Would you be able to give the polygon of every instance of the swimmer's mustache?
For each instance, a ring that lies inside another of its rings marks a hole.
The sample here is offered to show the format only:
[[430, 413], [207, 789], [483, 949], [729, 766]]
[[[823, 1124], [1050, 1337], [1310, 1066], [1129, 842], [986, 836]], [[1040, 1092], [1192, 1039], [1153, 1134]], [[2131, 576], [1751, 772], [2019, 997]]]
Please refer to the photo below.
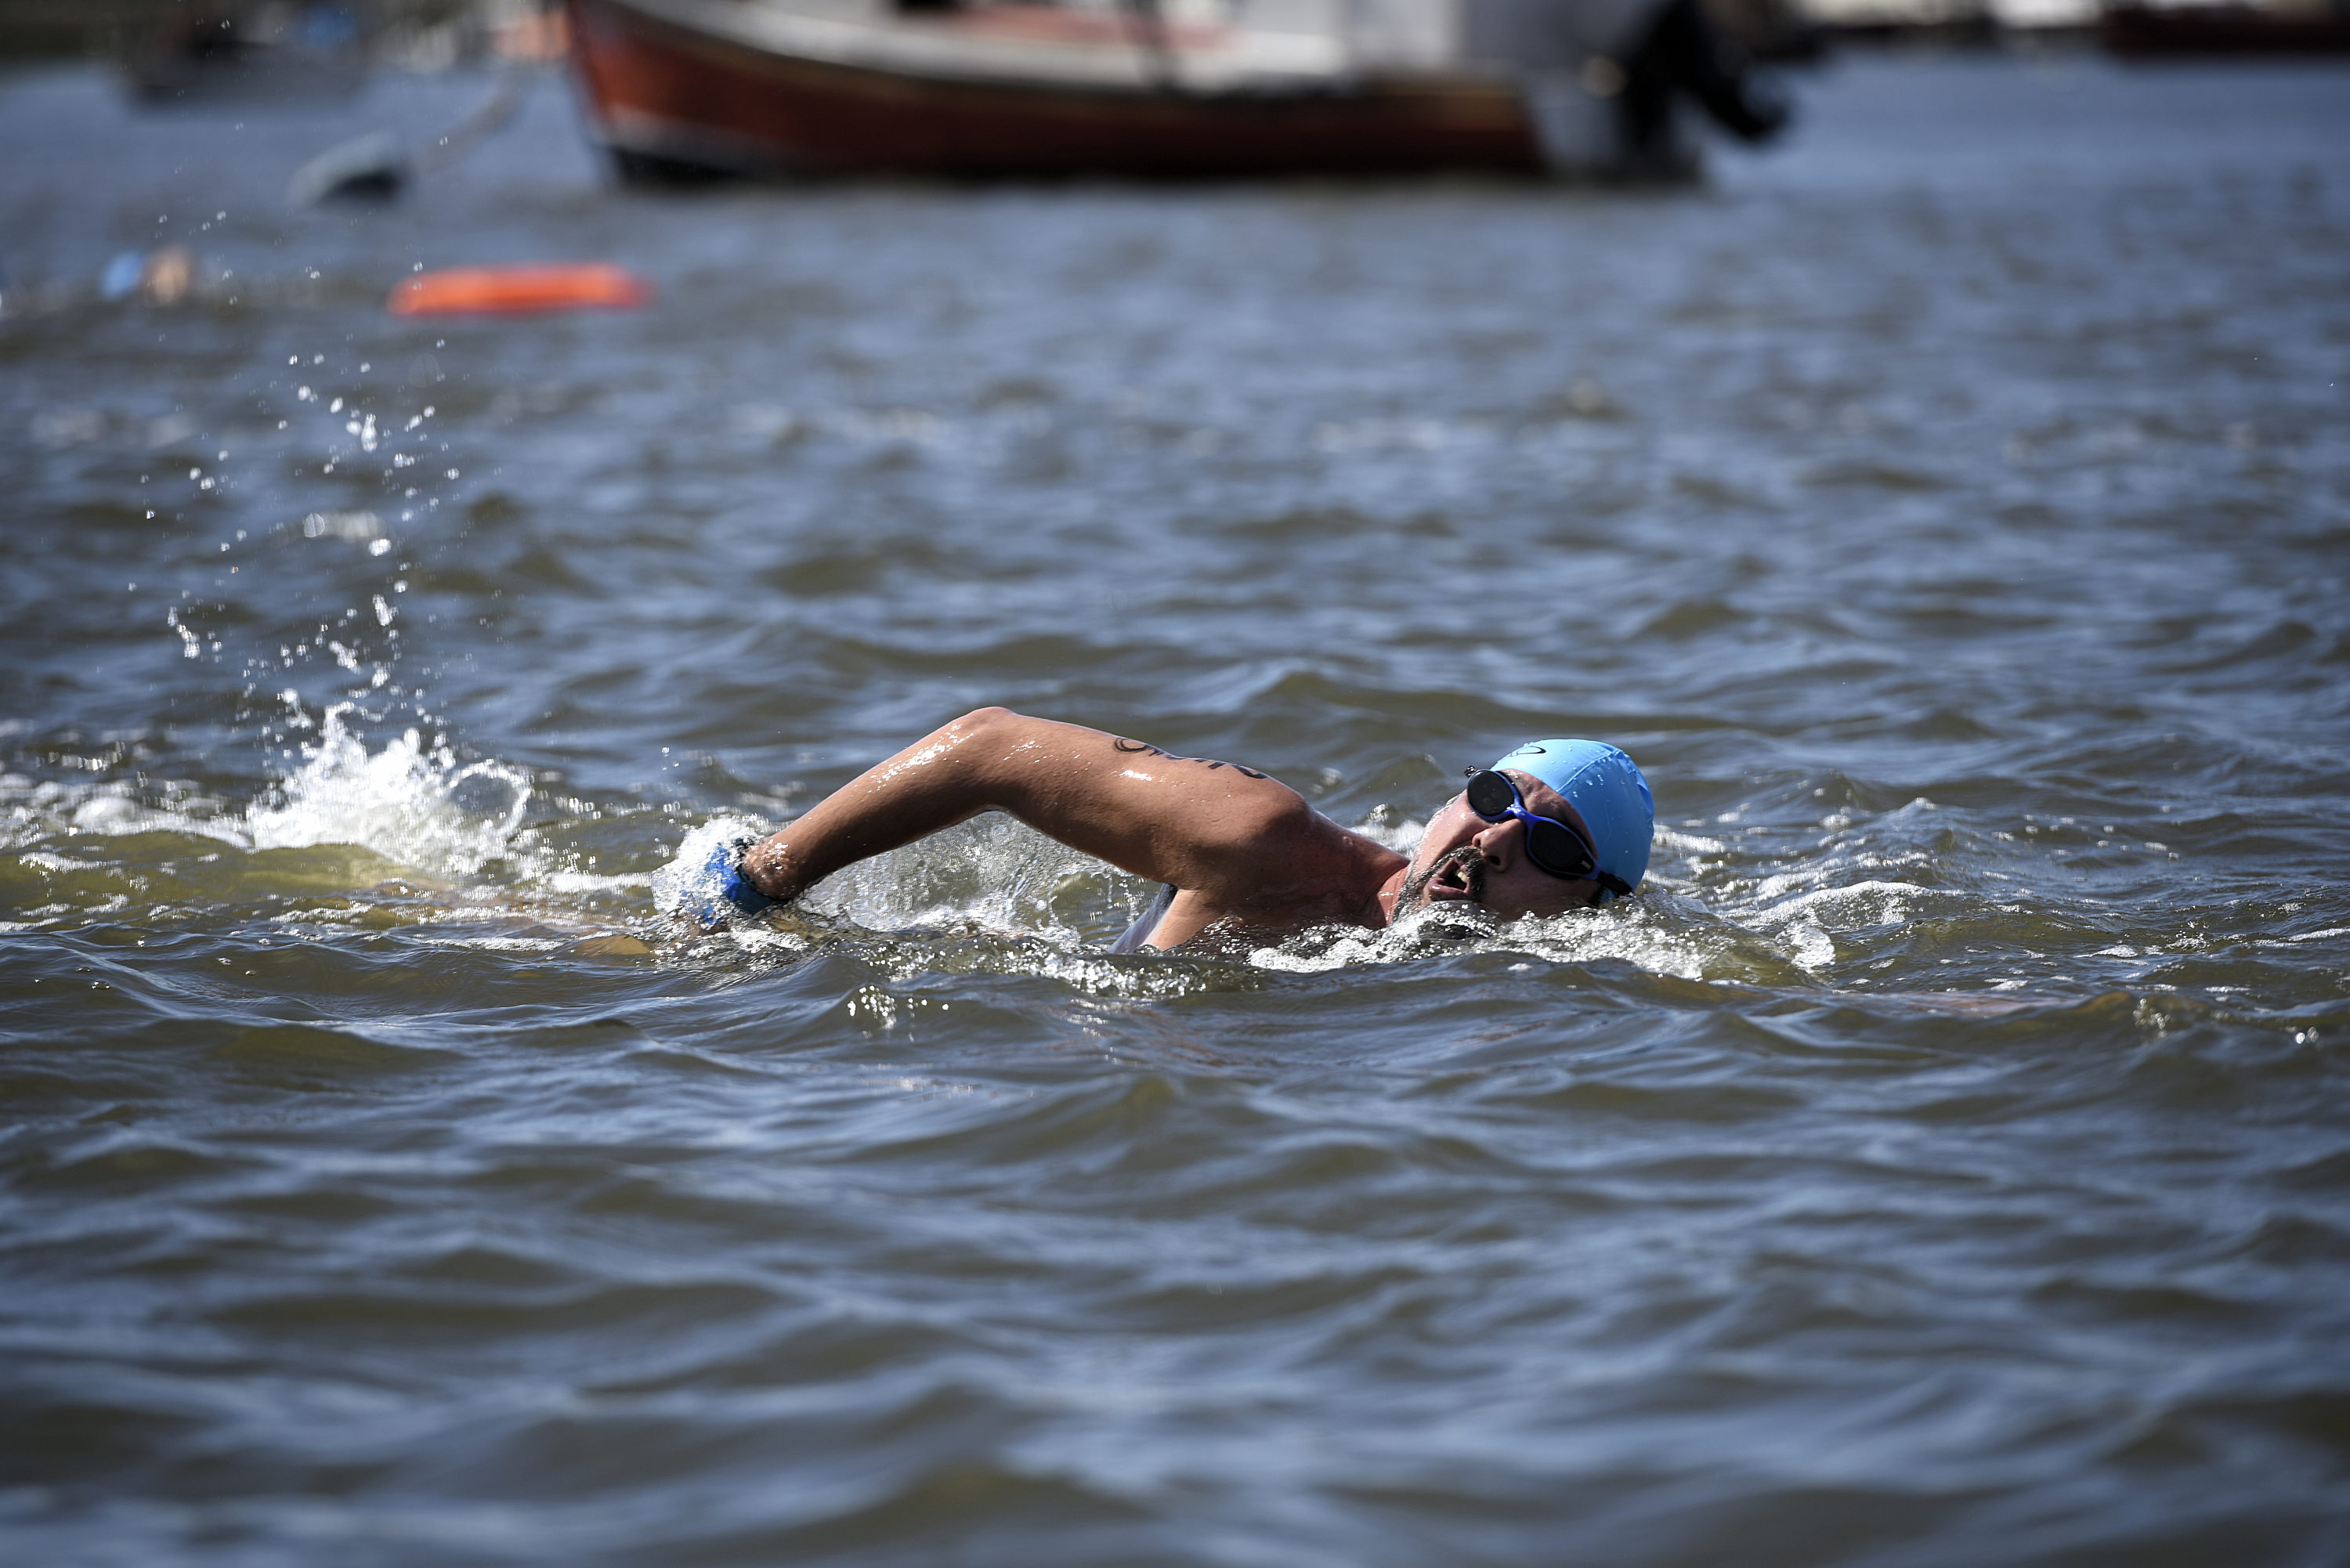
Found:
[[1487, 871], [1492, 861], [1474, 843], [1461, 845], [1440, 857], [1424, 872], [1408, 881], [1398, 902], [1399, 909], [1416, 909], [1429, 906], [1438, 901], [1428, 896], [1427, 888], [1449, 873], [1457, 870], [1468, 901], [1482, 906]]

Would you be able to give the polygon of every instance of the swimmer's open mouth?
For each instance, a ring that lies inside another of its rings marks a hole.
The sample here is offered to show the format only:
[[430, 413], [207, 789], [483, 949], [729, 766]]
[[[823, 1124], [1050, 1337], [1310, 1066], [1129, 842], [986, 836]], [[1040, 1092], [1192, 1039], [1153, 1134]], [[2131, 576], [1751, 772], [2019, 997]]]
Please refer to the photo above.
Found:
[[1474, 845], [1465, 845], [1445, 854], [1432, 869], [1424, 890], [1428, 901], [1481, 901], [1482, 897], [1486, 863], [1484, 856]]

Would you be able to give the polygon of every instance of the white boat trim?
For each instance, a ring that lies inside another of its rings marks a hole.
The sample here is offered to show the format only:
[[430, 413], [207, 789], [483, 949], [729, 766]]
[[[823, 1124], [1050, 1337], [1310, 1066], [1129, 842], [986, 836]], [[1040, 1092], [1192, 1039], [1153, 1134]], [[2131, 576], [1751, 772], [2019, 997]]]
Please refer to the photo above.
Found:
[[1212, 93], [1344, 88], [1353, 79], [1343, 40], [1335, 35], [1231, 26], [1210, 29], [1186, 26], [1156, 49], [1136, 24], [1130, 42], [1051, 39], [1010, 36], [920, 14], [866, 23], [815, 15], [777, 0], [606, 0], [683, 32], [717, 36], [754, 50], [845, 67], [946, 80], [1139, 92], [1166, 91], [1170, 69], [1180, 90]]

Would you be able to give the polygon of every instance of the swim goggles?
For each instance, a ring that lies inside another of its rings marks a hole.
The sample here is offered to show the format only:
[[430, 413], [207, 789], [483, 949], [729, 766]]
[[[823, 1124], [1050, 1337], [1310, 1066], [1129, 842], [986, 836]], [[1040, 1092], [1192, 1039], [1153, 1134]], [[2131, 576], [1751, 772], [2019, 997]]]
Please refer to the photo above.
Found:
[[1630, 886], [1613, 874], [1596, 869], [1596, 851], [1586, 837], [1569, 824], [1528, 811], [1517, 785], [1503, 773], [1484, 767], [1464, 770], [1468, 781], [1463, 795], [1471, 810], [1485, 822], [1495, 823], [1514, 819], [1524, 825], [1527, 857], [1542, 871], [1565, 880], [1591, 879], [1619, 898], [1631, 892]]

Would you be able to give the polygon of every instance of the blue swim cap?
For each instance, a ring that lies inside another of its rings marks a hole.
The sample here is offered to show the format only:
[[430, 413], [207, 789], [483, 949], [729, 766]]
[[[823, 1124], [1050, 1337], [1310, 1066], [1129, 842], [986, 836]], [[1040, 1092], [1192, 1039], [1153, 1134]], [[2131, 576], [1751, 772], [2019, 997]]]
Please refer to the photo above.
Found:
[[[1594, 836], [1598, 867], [1636, 889], [1644, 876], [1649, 858], [1654, 823], [1652, 795], [1644, 775], [1630, 757], [1614, 745], [1581, 739], [1550, 739], [1523, 743], [1492, 764], [1495, 770], [1514, 770], [1537, 778], [1575, 806]], [[1602, 888], [1598, 902], [1608, 902], [1615, 895]]]

